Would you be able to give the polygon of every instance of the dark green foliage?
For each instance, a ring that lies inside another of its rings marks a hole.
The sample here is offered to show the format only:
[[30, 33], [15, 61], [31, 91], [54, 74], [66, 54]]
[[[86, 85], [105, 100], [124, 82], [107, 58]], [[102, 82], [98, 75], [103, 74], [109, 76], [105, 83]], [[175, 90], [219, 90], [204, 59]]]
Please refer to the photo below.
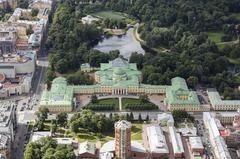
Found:
[[84, 110], [80, 113], [75, 113], [70, 120], [68, 124], [73, 132], [75, 132], [75, 133], [79, 131], [79, 128], [82, 128], [90, 132], [109, 132], [113, 131], [114, 127], [115, 118], [116, 118], [114, 114], [113, 119], [107, 117], [101, 114], [102, 115], [95, 114], [93, 111], [89, 110]]
[[38, 15], [39, 11], [40, 10], [36, 8], [32, 8], [31, 13], [32, 16], [34, 17]]
[[32, 28], [32, 25], [31, 25], [27, 28], [26, 33], [28, 35], [35, 33], [34, 32]]
[[90, 104], [84, 107], [83, 108], [83, 109], [87, 109], [92, 110], [99, 111], [103, 110], [101, 111], [110, 110], [115, 110], [115, 105], [113, 104]]
[[156, 110], [159, 108], [155, 105], [150, 103], [137, 103], [135, 104], [126, 104], [126, 107], [124, 108], [131, 110]]
[[105, 20], [104, 18], [104, 23], [105, 27], [113, 29], [118, 28], [118, 29], [122, 29], [126, 27], [126, 22], [123, 20], [115, 20], [107, 18]]
[[56, 117], [57, 124], [59, 124], [61, 126], [65, 126], [65, 125], [67, 122], [67, 116], [68, 116], [66, 112], [60, 112], [62, 113], [58, 113]]
[[182, 122], [186, 120], [184, 119], [187, 119], [191, 121], [192, 123], [194, 121], [194, 117], [189, 114], [184, 110], [175, 110], [173, 111], [172, 112], [172, 116], [173, 114], [174, 121], [178, 123], [178, 122]]
[[141, 114], [139, 113], [138, 119], [138, 123], [139, 121], [140, 123], [144, 121], [143, 120]]
[[47, 109], [49, 108], [44, 107], [40, 107], [38, 112], [36, 112], [37, 118], [34, 126], [39, 130], [39, 131], [44, 129], [44, 121], [47, 119], [49, 110]]
[[94, 93], [91, 97], [91, 102], [92, 104], [96, 104], [98, 101], [97, 97]]
[[78, 85], [84, 84], [89, 85], [93, 84], [93, 80], [89, 75], [84, 73], [80, 71], [78, 71], [75, 73], [67, 75], [67, 80], [69, 84]]
[[134, 120], [134, 116], [132, 112], [130, 114], [130, 121], [133, 121]]
[[31, 142], [28, 144], [24, 153], [24, 159], [75, 159], [76, 157], [74, 153], [73, 148], [71, 145], [57, 145], [57, 142], [50, 137], [45, 137], [47, 138], [42, 138], [39, 140], [35, 142]]
[[27, 9], [29, 5], [29, 0], [20, 0], [18, 3], [18, 7], [21, 8]]

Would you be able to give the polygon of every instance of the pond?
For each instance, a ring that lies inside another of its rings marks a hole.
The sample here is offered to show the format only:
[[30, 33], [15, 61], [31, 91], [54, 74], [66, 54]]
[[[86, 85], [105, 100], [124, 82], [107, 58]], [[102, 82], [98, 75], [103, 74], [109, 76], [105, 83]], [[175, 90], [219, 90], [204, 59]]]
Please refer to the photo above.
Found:
[[126, 35], [120, 36], [112, 36], [108, 38], [105, 38], [93, 48], [103, 52], [107, 53], [112, 50], [119, 50], [121, 55], [122, 55], [126, 58], [127, 58], [128, 60], [131, 55], [131, 53], [136, 52], [143, 54], [145, 53], [145, 52], [138, 41], [135, 38], [133, 34], [134, 29], [132, 28], [131, 28], [127, 31]]

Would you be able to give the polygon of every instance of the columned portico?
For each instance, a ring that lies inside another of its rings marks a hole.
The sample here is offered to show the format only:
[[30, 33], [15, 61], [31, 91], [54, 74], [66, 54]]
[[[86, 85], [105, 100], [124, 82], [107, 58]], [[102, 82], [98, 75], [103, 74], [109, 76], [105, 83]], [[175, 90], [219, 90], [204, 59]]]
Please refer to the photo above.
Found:
[[112, 93], [114, 95], [127, 95], [127, 89], [125, 88], [113, 88]]

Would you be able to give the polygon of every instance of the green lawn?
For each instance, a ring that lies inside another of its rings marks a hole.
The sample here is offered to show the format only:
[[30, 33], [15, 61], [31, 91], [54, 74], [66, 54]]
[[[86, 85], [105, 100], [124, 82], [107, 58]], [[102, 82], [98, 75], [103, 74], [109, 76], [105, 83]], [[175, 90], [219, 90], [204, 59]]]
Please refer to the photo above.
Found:
[[142, 124], [134, 124], [132, 125], [131, 134], [131, 139], [134, 140], [142, 140]]
[[222, 32], [206, 32], [207, 36], [208, 34], [209, 39], [216, 43], [222, 42], [221, 41], [221, 37], [225, 34]]
[[119, 107], [119, 102], [118, 98], [114, 98], [110, 99], [104, 99], [98, 100], [98, 104], [113, 104], [116, 106], [114, 107]]
[[100, 137], [93, 133], [77, 133], [77, 135], [75, 136], [80, 143], [87, 141], [93, 142], [96, 143], [98, 141], [100, 141], [104, 143], [106, 142], [114, 139], [114, 135], [113, 133], [111, 134], [104, 134], [102, 135], [104, 136]]
[[[126, 98], [122, 98], [122, 104], [123, 108], [125, 108], [127, 104], [140, 104], [141, 103], [140, 99], [136, 99]], [[150, 103], [150, 102], [149, 101], [149, 103]]]
[[[113, 140], [115, 136], [114, 135], [114, 131], [110, 133], [104, 133], [103, 132], [102, 137], [100, 137], [96, 134], [95, 133], [91, 133], [83, 132], [75, 134], [76, 135], [70, 134], [70, 136], [74, 136], [80, 143], [87, 141], [88, 141], [96, 143], [98, 141], [102, 141], [100, 142], [104, 143], [108, 141]], [[133, 140], [142, 140], [142, 124], [134, 123], [133, 125], [132, 123], [132, 127], [131, 138]]]
[[[107, 133], [102, 133], [101, 136], [95, 133], [88, 132], [84, 129], [81, 129], [79, 133], [75, 134], [71, 132], [70, 132], [69, 128], [66, 132], [63, 128], [58, 128], [57, 133], [61, 133], [57, 136], [60, 137], [64, 137], [65, 134], [68, 137], [75, 138], [81, 143], [87, 141], [93, 142], [95, 143], [98, 141], [102, 141], [100, 142], [104, 143], [108, 141], [113, 140], [115, 136], [114, 135], [114, 131]], [[133, 123], [132, 125], [132, 129], [131, 136], [132, 140], [142, 140], [142, 124], [137, 123]], [[50, 131], [51, 123], [48, 121], [44, 122], [45, 127], [44, 130], [45, 131]]]
[[94, 13], [91, 15], [102, 17], [104, 19], [109, 18], [110, 19], [117, 20], [121, 20], [127, 18], [125, 14], [119, 12], [109, 11], [101, 11], [99, 12]]

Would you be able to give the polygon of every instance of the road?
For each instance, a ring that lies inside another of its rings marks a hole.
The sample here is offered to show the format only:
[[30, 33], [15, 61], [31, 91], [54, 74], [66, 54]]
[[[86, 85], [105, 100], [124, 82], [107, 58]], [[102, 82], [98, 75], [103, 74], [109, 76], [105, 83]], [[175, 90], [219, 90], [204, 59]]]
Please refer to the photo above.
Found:
[[23, 124], [19, 124], [17, 130], [15, 140], [13, 147], [13, 149], [14, 153], [11, 154], [13, 154], [12, 158], [15, 159], [22, 159], [23, 157], [24, 150], [25, 138], [25, 134], [27, 134], [27, 125]]

